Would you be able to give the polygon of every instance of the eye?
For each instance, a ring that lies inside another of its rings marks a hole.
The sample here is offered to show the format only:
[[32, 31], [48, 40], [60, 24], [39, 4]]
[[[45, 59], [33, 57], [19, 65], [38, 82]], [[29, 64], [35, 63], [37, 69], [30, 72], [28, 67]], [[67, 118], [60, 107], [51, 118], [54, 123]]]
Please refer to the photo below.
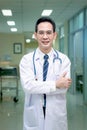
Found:
[[40, 30], [42, 31], [38, 31], [39, 36], [40, 35], [45, 35], [43, 34], [50, 35], [54, 32], [52, 30], [44, 31]]
[[46, 33], [47, 35], [51, 35], [52, 33], [52, 31], [47, 31]]
[[44, 33], [44, 31], [39, 31], [38, 34], [43, 35]]

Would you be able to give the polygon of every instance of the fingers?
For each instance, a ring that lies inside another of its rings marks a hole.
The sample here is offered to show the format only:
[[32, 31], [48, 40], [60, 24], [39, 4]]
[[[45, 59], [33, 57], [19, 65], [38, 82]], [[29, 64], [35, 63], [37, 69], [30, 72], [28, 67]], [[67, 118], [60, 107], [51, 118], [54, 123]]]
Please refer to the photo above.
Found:
[[72, 80], [71, 79], [66, 77], [67, 73], [68, 72], [64, 72], [61, 76], [56, 82], [56, 87], [59, 88], [69, 88], [72, 82]]
[[70, 80], [69, 78], [67, 81], [67, 87], [71, 87], [70, 86], [72, 82], [71, 78]]
[[65, 77], [67, 74], [67, 72], [64, 72], [62, 76], [63, 77]]

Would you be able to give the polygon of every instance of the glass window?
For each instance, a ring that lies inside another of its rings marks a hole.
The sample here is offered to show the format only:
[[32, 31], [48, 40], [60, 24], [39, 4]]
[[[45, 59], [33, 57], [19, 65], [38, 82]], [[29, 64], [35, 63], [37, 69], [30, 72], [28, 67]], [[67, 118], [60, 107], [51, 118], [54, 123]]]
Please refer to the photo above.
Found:
[[86, 13], [85, 17], [86, 21], [86, 26], [87, 24], [87, 10], [86, 8]]
[[79, 19], [78, 15], [74, 17], [74, 31], [76, 31], [79, 27]]
[[69, 33], [73, 32], [73, 20], [72, 18], [69, 22]]
[[74, 31], [75, 31], [83, 27], [84, 25], [84, 12], [83, 11], [81, 12], [76, 16], [74, 18]]
[[82, 28], [84, 25], [84, 13], [82, 11], [79, 15], [79, 28]]

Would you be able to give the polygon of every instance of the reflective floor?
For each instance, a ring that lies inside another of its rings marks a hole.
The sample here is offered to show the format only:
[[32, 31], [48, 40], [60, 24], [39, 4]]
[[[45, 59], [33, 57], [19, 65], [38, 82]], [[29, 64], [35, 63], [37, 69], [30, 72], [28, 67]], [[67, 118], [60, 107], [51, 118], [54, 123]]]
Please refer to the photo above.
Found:
[[84, 105], [83, 102], [83, 95], [80, 93], [75, 94], [77, 95], [71, 95], [69, 92], [67, 95], [67, 104], [68, 118], [69, 130], [87, 130], [87, 105]]
[[[3, 99], [2, 103], [0, 100], [0, 130], [22, 130], [23, 119], [23, 115], [24, 99], [24, 94], [22, 90], [20, 84], [19, 86], [19, 100], [16, 104], [13, 100], [14, 95], [15, 97], [15, 90], [9, 91], [10, 90], [5, 90], [3, 94]], [[83, 97], [81, 93], [80, 92], [75, 95], [73, 95], [68, 92], [67, 95], [67, 106], [68, 120], [69, 130], [87, 130], [87, 105], [84, 105], [83, 102]]]

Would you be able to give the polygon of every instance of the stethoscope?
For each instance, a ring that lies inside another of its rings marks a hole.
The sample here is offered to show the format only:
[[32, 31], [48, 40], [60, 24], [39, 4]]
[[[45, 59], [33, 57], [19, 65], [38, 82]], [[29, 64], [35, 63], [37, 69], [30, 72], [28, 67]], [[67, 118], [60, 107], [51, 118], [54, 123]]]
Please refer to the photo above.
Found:
[[[58, 52], [54, 49], [55, 52], [53, 60], [53, 62], [54, 64], [56, 60], [59, 60], [60, 64], [62, 64], [62, 60], [59, 56]], [[35, 61], [35, 57], [36, 51], [35, 49], [33, 56], [33, 61], [34, 73], [34, 74], [36, 78], [36, 70]], [[37, 81], [37, 78], [36, 79]]]

